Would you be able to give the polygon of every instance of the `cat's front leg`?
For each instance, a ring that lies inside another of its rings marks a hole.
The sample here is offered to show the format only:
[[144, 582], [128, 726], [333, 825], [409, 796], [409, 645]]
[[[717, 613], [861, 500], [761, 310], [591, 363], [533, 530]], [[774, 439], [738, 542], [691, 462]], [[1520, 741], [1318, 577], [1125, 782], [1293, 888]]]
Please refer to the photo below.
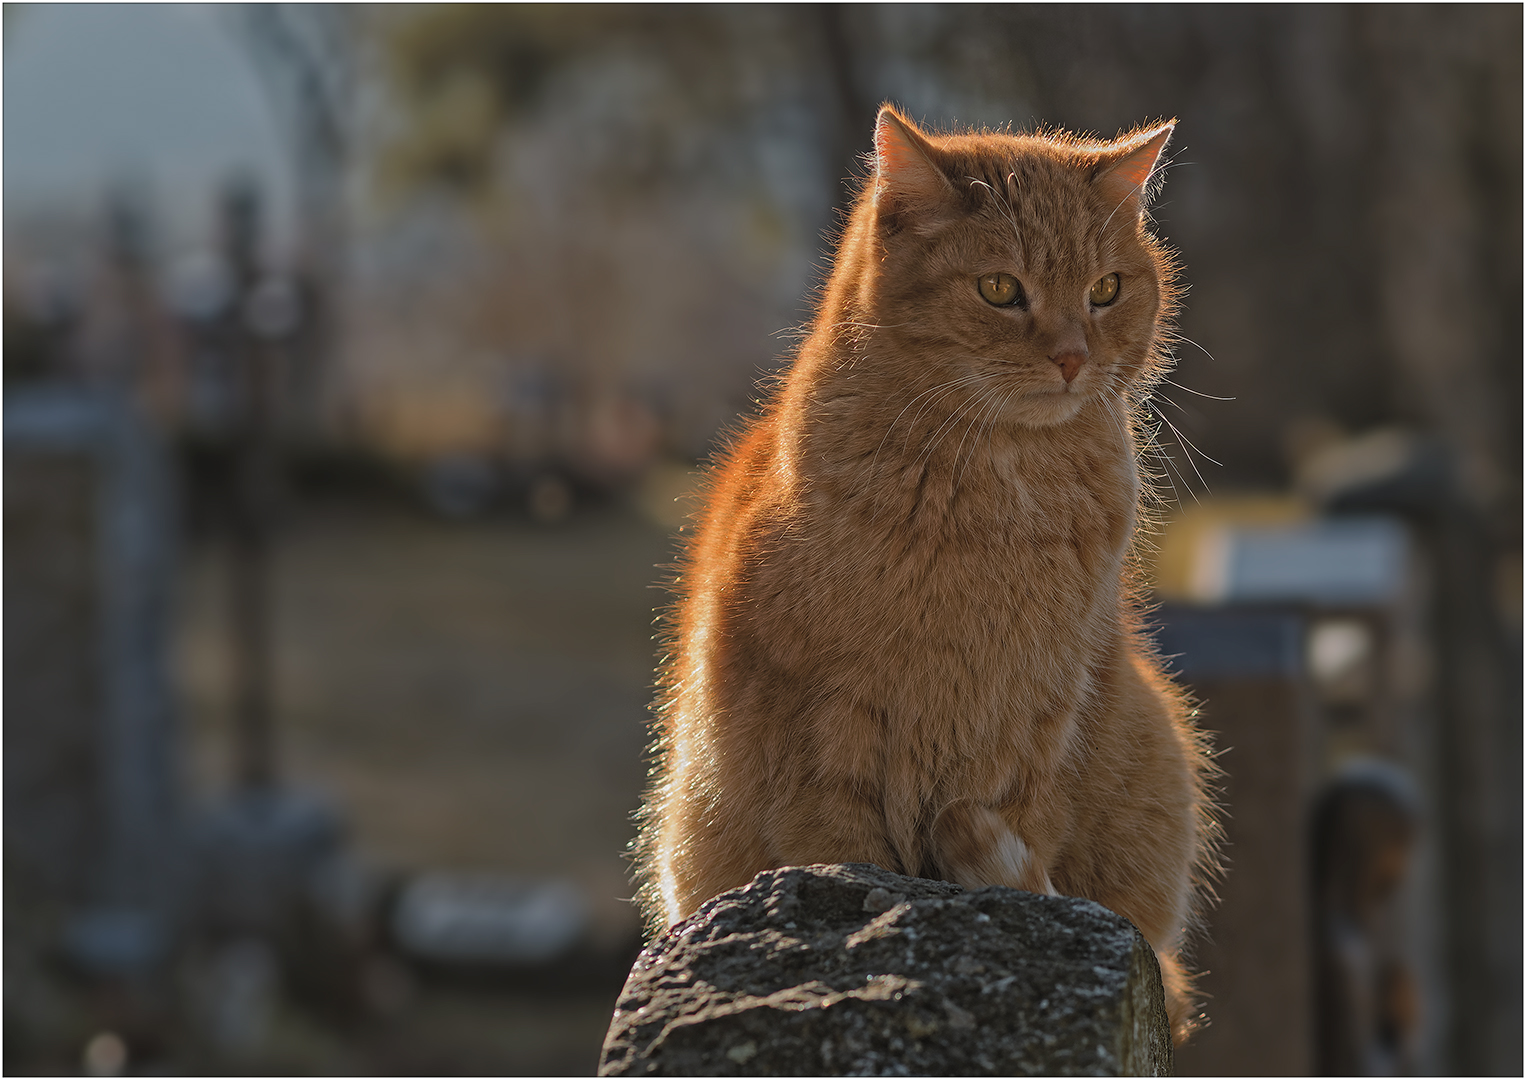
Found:
[[993, 885], [1001, 885], [1046, 895], [1057, 895], [1043, 861], [996, 810], [969, 800], [959, 800], [943, 808], [935, 820], [932, 831], [933, 855], [942, 874], [959, 885], [970, 889]]

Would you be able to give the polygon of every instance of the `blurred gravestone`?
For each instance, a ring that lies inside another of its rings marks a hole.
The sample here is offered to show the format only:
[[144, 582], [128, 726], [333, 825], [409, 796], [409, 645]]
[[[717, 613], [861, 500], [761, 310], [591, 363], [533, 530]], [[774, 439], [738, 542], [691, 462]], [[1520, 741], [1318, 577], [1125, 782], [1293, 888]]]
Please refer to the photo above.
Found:
[[[1512, 1073], [1521, 1069], [1522, 710], [1519, 636], [1502, 622], [1501, 551], [1520, 544], [1497, 534], [1454, 443], [1398, 429], [1380, 429], [1329, 447], [1300, 466], [1299, 487], [1331, 515], [1396, 515], [1409, 529], [1420, 570], [1393, 621], [1399, 632], [1383, 685], [1391, 686], [1400, 759], [1417, 782], [1425, 805], [1415, 853], [1414, 887], [1400, 897], [1411, 952], [1419, 962], [1413, 1066], [1417, 1072]], [[1519, 619], [1519, 584], [1505, 594]], [[1421, 647], [1404, 649], [1406, 637]]]
[[1192, 968], [1206, 972], [1200, 981], [1211, 1023], [1177, 1052], [1177, 1072], [1183, 1075], [1305, 1075], [1312, 1069], [1312, 1025], [1305, 818], [1311, 785], [1313, 711], [1301, 659], [1304, 620], [1293, 610], [1240, 608], [1200, 609], [1169, 607], [1161, 609], [1159, 643], [1203, 705], [1203, 725], [1212, 731], [1225, 773], [1222, 784], [1227, 872], [1217, 889], [1221, 901], [1206, 915], [1207, 930], [1190, 959]]
[[1316, 1071], [1314, 983], [1310, 816], [1327, 778], [1360, 753], [1402, 758], [1410, 719], [1382, 697], [1383, 677], [1410, 587], [1411, 553], [1406, 530], [1389, 517], [1313, 521], [1279, 528], [1223, 528], [1200, 544], [1192, 591], [1217, 606], [1168, 606], [1159, 613], [1161, 651], [1174, 658], [1182, 679], [1203, 703], [1204, 722], [1222, 752], [1226, 874], [1193, 966], [1207, 972], [1202, 981], [1211, 1023], [1179, 1056], [1182, 1074], [1298, 1074]]
[[167, 669], [168, 601], [172, 575], [172, 527], [165, 461], [128, 404], [112, 394], [48, 387], [7, 391], [4, 406], [5, 556], [4, 829], [7, 920], [19, 906], [63, 922], [63, 944], [82, 967], [122, 975], [158, 963], [168, 946], [182, 868]]

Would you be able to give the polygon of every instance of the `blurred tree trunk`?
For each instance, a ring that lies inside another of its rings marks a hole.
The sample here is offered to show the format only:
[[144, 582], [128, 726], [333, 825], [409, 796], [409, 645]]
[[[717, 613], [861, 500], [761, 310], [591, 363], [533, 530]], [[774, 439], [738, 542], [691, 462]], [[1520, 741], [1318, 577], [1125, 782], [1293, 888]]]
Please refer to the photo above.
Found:
[[356, 32], [354, 9], [336, 4], [244, 4], [239, 9], [241, 33], [266, 83], [272, 104], [291, 146], [298, 200], [299, 245], [298, 288], [303, 303], [302, 332], [291, 353], [288, 423], [297, 437], [307, 442], [322, 437], [341, 334], [341, 306], [348, 239], [345, 192], [351, 148]]
[[1446, 9], [1405, 8], [1363, 12], [1364, 45], [1372, 52], [1381, 101], [1382, 178], [1374, 208], [1380, 219], [1382, 286], [1389, 340], [1409, 410], [1446, 435], [1457, 464], [1454, 493], [1433, 509], [1430, 532], [1437, 569], [1435, 621], [1440, 658], [1440, 802], [1450, 979], [1448, 1067], [1463, 1074], [1515, 1072], [1521, 1068], [1521, 716], [1510, 685], [1519, 686], [1493, 600], [1496, 553], [1519, 538], [1520, 513], [1521, 377], [1521, 10], [1500, 8], [1463, 21]]
[[844, 212], [851, 206], [856, 187], [850, 180], [859, 156], [871, 147], [871, 135], [876, 114], [876, 104], [861, 94], [854, 36], [847, 22], [846, 4], [829, 3], [803, 6], [799, 10], [812, 22], [825, 64], [826, 83], [831, 90], [833, 121], [827, 128], [832, 133], [825, 141], [833, 197], [834, 225], [836, 212]]

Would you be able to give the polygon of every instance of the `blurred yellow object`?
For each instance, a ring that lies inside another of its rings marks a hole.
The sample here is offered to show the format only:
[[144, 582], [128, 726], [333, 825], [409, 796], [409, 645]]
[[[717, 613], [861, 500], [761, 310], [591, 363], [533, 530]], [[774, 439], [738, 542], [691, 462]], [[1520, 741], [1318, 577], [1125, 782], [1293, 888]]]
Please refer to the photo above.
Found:
[[1210, 570], [1215, 548], [1222, 545], [1225, 531], [1236, 527], [1293, 525], [1307, 520], [1313, 515], [1310, 506], [1297, 496], [1282, 494], [1263, 494], [1212, 498], [1182, 509], [1166, 517], [1155, 540], [1155, 551], [1145, 558], [1146, 572], [1156, 595], [1164, 600], [1193, 601], [1206, 599], [1205, 571]]

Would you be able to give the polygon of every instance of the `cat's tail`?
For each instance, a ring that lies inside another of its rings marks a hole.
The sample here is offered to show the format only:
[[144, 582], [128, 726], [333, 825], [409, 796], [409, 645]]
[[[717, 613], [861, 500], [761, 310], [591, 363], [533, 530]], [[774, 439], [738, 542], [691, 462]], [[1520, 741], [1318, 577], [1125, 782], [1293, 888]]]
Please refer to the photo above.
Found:
[[1181, 1046], [1195, 1032], [1208, 1024], [1202, 1001], [1195, 1000], [1198, 994], [1194, 976], [1187, 972], [1176, 954], [1158, 954], [1165, 993], [1167, 1017], [1171, 1027], [1174, 1046]]

